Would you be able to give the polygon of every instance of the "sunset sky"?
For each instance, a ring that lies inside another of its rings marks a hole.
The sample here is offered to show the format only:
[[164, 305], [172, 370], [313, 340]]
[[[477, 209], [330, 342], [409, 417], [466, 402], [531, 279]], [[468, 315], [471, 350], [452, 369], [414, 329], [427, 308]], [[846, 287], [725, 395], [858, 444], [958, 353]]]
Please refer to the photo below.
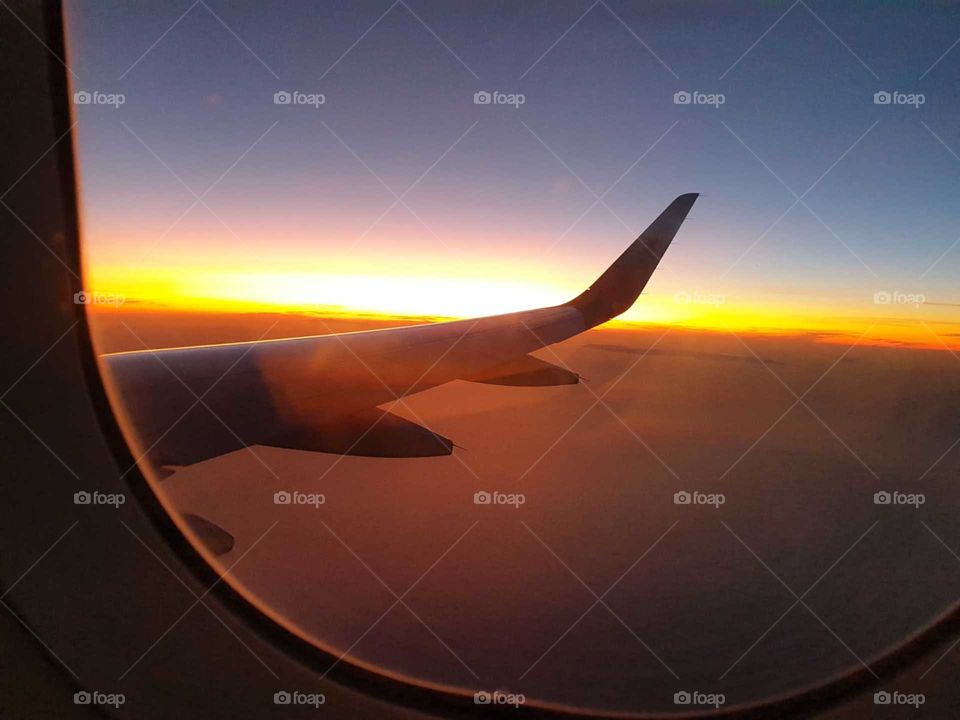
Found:
[[[702, 193], [640, 301], [621, 319], [743, 331], [810, 331], [846, 341], [869, 329], [871, 340], [960, 346], [960, 245], [960, 108], [956, 101], [960, 47], [953, 49], [960, 8], [951, 24], [918, 8], [891, 7], [863, 18], [821, 2], [761, 5], [599, 2], [376, 3], [285, 3], [281, 6], [187, 1], [126, 9], [79, 1], [69, 7], [70, 53], [75, 90], [124, 94], [124, 104], [76, 106], [87, 286], [150, 306], [198, 310], [324, 310], [438, 317], [476, 316], [565, 302], [586, 287], [676, 195]], [[522, 106], [474, 104], [477, 91], [524, 94]], [[924, 94], [921, 106], [874, 104], [877, 91]], [[722, 106], [674, 104], [677, 91], [723, 94]], [[277, 91], [324, 95], [320, 106], [274, 104]], [[874, 294], [921, 295], [920, 301], [877, 305]]]

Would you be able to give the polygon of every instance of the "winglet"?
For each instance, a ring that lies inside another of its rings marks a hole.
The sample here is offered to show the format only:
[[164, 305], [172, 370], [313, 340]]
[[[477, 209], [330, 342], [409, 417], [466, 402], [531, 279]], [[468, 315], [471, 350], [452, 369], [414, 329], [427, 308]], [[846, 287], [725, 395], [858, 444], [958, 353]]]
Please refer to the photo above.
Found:
[[648, 281], [698, 196], [698, 192], [678, 196], [592, 285], [580, 295], [564, 305], [580, 310], [587, 328], [593, 327], [621, 314], [632, 306]]

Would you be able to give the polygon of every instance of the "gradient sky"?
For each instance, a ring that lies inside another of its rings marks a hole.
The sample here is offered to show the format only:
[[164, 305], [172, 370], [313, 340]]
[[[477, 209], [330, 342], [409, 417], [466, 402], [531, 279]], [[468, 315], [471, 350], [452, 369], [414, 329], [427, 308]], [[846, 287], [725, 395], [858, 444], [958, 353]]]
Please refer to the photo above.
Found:
[[[89, 2], [69, 3], [70, 52], [75, 89], [125, 94], [122, 107], [77, 105], [87, 283], [98, 290], [177, 307], [241, 309], [269, 305], [444, 316], [487, 314], [563, 302], [591, 282], [676, 195], [693, 191], [702, 195], [645, 293], [625, 319], [758, 329], [800, 329], [858, 335], [877, 321], [872, 337], [938, 344], [960, 341], [957, 278], [960, 263], [960, 162], [959, 46], [960, 6], [841, 8], [825, 2], [771, 3], [482, 2], [259, 3], [188, 0], [126, 7]], [[320, 108], [273, 104], [277, 90], [325, 94]], [[521, 108], [473, 104], [479, 90], [525, 94]], [[674, 104], [674, 93], [686, 90], [725, 95], [720, 108]], [[876, 305], [875, 292], [920, 293], [936, 305]], [[924, 94], [922, 107], [873, 104], [879, 90]]]

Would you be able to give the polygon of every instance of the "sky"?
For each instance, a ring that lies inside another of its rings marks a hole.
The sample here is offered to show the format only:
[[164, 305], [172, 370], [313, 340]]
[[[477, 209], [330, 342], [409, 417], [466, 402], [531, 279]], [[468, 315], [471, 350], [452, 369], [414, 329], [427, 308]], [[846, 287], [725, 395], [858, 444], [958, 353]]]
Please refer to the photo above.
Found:
[[[676, 195], [699, 191], [700, 198], [638, 303], [622, 317], [628, 321], [762, 332], [812, 332], [823, 338], [960, 347], [960, 293], [954, 280], [960, 267], [960, 105], [955, 101], [960, 59], [956, 36], [960, 7], [866, 4], [853, 10], [815, 1], [772, 3], [483, 2], [455, 4], [417, 0], [267, 5], [216, 0], [133, 6], [74, 1], [68, 5], [69, 52], [75, 90], [102, 94], [76, 108], [86, 283], [90, 290], [123, 295], [131, 304], [193, 310], [278, 309], [461, 318], [566, 302], [591, 283]], [[302, 103], [276, 104], [277, 92], [298, 93]], [[502, 103], [477, 104], [477, 93], [498, 93]], [[889, 105], [874, 102], [878, 91], [893, 94]]]

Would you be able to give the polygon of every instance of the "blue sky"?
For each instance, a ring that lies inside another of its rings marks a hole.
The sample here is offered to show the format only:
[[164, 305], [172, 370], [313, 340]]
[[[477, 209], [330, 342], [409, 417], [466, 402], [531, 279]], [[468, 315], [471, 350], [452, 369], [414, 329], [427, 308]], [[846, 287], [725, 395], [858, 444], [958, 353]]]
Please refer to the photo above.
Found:
[[[658, 294], [695, 286], [760, 303], [785, 299], [803, 304], [865, 304], [877, 289], [923, 292], [931, 301], [960, 302], [954, 279], [960, 266], [960, 247], [940, 258], [960, 237], [960, 124], [956, 99], [960, 49], [955, 49], [960, 7], [880, 4], [849, 8], [821, 2], [767, 3], [484, 2], [461, 6], [435, 2], [289, 3], [271, 7], [208, 0], [126, 8], [75, 2], [68, 11], [75, 88], [125, 94], [122, 107], [78, 106], [86, 236], [94, 262], [159, 264], [210, 262], [195, 253], [203, 242], [253, 266], [316, 264], [348, 247], [382, 265], [418, 263], [442, 274], [447, 263], [491, 261], [524, 267], [567, 288], [590, 281], [675, 195], [695, 190], [703, 195], [649, 291]], [[274, 105], [277, 90], [324, 94], [321, 107]], [[475, 91], [523, 93], [523, 106], [474, 105]], [[168, 168], [198, 194], [217, 183], [205, 200], [220, 219], [198, 204], [171, 232], [164, 231], [195, 199]], [[677, 91], [723, 94], [722, 106], [674, 104]], [[922, 106], [874, 104], [877, 91], [923, 94]], [[419, 178], [415, 187], [369, 232], [368, 227]]]

